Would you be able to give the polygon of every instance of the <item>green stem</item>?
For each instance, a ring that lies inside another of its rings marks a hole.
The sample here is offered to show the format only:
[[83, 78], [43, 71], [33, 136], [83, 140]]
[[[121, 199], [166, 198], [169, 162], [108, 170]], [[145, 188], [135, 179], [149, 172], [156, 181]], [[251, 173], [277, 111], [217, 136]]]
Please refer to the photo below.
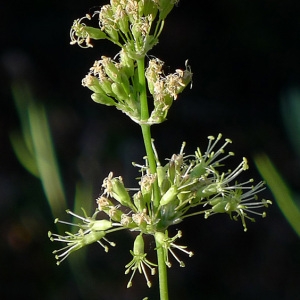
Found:
[[[150, 125], [146, 123], [149, 117], [149, 111], [148, 107], [147, 94], [145, 74], [145, 62], [144, 58], [137, 60], [138, 73], [140, 92], [141, 114], [141, 120], [146, 122], [141, 124], [142, 133], [146, 152], [150, 170], [152, 174], [156, 174], [156, 168], [157, 168], [155, 155], [152, 146], [152, 141], [151, 134]], [[168, 300], [168, 290], [167, 269], [164, 258], [163, 248], [157, 244], [157, 253], [159, 284], [160, 296], [160, 300]], [[157, 181], [156, 180], [154, 187], [153, 213], [155, 213], [159, 206], [160, 198], [160, 193]]]
[[156, 248], [157, 255], [158, 271], [159, 280], [160, 300], [167, 300], [169, 299], [168, 294], [168, 284], [167, 271], [167, 267], [165, 263], [164, 250], [156, 241], [157, 250]]

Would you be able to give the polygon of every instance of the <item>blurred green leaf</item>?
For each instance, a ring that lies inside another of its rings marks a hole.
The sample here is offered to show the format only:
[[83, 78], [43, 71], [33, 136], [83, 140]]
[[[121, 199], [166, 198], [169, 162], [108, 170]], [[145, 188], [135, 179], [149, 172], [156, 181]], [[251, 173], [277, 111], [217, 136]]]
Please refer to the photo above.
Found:
[[300, 211], [294, 200], [292, 193], [288, 186], [267, 155], [263, 154], [258, 154], [254, 159], [257, 167], [262, 176], [266, 181], [275, 198], [278, 205], [281, 211], [287, 220], [294, 230], [300, 238]]
[[36, 104], [28, 86], [24, 84], [19, 84], [15, 83], [12, 87], [13, 98], [15, 102], [21, 125], [21, 133], [15, 132], [11, 133], [10, 138], [15, 153], [20, 162], [25, 168], [29, 172], [40, 179], [47, 199], [52, 212], [53, 216], [61, 216], [66, 209], [66, 201], [55, 152], [45, 108], [40, 104]]

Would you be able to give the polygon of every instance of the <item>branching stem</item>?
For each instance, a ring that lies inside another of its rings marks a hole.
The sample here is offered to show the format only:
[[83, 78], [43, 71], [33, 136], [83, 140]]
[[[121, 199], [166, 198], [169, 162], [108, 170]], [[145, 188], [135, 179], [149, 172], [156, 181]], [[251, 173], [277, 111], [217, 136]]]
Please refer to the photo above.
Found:
[[[148, 107], [147, 94], [145, 74], [145, 59], [144, 58], [137, 60], [138, 73], [140, 93], [141, 113], [141, 120], [146, 122], [149, 117], [149, 111]], [[163, 248], [156, 244], [157, 248], [158, 270], [159, 280], [160, 300], [169, 300], [168, 293], [167, 268], [164, 259], [164, 255]], [[155, 174], [157, 165], [155, 155], [152, 146], [151, 139], [151, 129], [150, 125], [145, 123], [146, 124], [141, 124], [142, 133], [146, 152], [151, 174]], [[160, 194], [157, 181], [156, 180], [154, 188], [154, 196], [153, 206], [152, 208], [155, 216], [156, 211], [159, 206], [160, 198]]]

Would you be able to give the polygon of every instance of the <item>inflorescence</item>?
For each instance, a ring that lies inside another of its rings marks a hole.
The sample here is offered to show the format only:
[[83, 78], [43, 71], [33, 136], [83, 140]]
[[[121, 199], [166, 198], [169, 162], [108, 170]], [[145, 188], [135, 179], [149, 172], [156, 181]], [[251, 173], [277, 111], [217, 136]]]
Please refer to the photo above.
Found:
[[[103, 192], [96, 200], [98, 206], [94, 215], [90, 218], [86, 216], [82, 217], [68, 211], [67, 212], [81, 220], [83, 224], [76, 224], [66, 223], [79, 227], [78, 233], [74, 234], [66, 232], [66, 236], [49, 233], [50, 240], [66, 243], [66, 246], [59, 250], [53, 251], [59, 264], [72, 252], [94, 242], [99, 243], [107, 253], [108, 247], [102, 243], [115, 244], [107, 240], [106, 235], [119, 230], [128, 229], [138, 234], [134, 243], [134, 249], [130, 252], [133, 258], [126, 266], [126, 274], [133, 272], [127, 287], [132, 286], [132, 279], [137, 270], [144, 274], [148, 287], [152, 286], [147, 273], [148, 268], [153, 276], [156, 264], [149, 261], [144, 252], [144, 235], [151, 235], [164, 250], [165, 264], [170, 267], [169, 252], [181, 266], [185, 264], [174, 252], [179, 250], [191, 257], [193, 253], [186, 250], [186, 246], [178, 245], [174, 242], [183, 235], [180, 230], [172, 239], [168, 235], [168, 227], [179, 223], [188, 217], [203, 215], [205, 219], [213, 215], [224, 213], [228, 214], [233, 220], [241, 220], [245, 232], [247, 228], [246, 220], [255, 221], [254, 216], [265, 217], [266, 213], [257, 209], [268, 207], [271, 201], [263, 199], [259, 201], [257, 194], [265, 188], [262, 181], [253, 186], [253, 179], [238, 184], [237, 178], [240, 174], [248, 169], [247, 159], [243, 158], [242, 162], [233, 170], [222, 171], [225, 160], [234, 154], [230, 152], [225, 154], [225, 147], [231, 142], [228, 138], [221, 146], [217, 146], [222, 137], [220, 133], [217, 138], [210, 136], [208, 146], [204, 153], [198, 148], [194, 155], [185, 155], [184, 150], [185, 143], [178, 154], [173, 154], [163, 167], [157, 160], [157, 174], [150, 174], [147, 158], [145, 158], [145, 165], [133, 164], [140, 169], [139, 188], [126, 188], [123, 181], [122, 177], [115, 177], [112, 172], [104, 179], [102, 186]], [[157, 210], [153, 207], [154, 187], [157, 182], [160, 194], [160, 204]], [[97, 221], [96, 217], [101, 211], [108, 217]], [[56, 222], [67, 223], [57, 219]]]
[[[132, 164], [141, 170], [138, 180], [139, 188], [126, 188], [121, 176], [115, 177], [111, 171], [103, 181], [101, 194], [96, 200], [97, 208], [92, 217], [88, 217], [83, 209], [83, 217], [68, 210], [67, 213], [80, 220], [78, 224], [70, 223], [56, 219], [55, 222], [67, 224], [78, 228], [77, 233], [65, 232], [64, 236], [49, 232], [49, 240], [65, 243], [64, 247], [53, 252], [58, 264], [65, 260], [71, 253], [93, 243], [97, 243], [107, 252], [109, 247], [116, 244], [108, 240], [107, 235], [117, 231], [126, 229], [136, 233], [131, 260], [125, 267], [125, 274], [132, 273], [127, 286], [132, 286], [132, 280], [137, 271], [144, 275], [147, 285], [152, 286], [148, 274], [154, 275], [157, 264], [148, 260], [144, 245], [144, 235], [152, 236], [156, 243], [156, 250], [162, 251], [166, 266], [171, 267], [170, 255], [184, 268], [184, 263], [177, 255], [178, 250], [190, 257], [194, 254], [176, 241], [183, 235], [180, 229], [174, 237], [169, 237], [168, 230], [170, 226], [177, 224], [189, 217], [198, 217], [202, 215], [204, 219], [220, 213], [228, 214], [232, 220], [241, 220], [245, 232], [247, 228], [246, 220], [254, 221], [255, 216], [265, 217], [265, 212], [260, 210], [271, 204], [270, 200], [259, 200], [257, 194], [264, 189], [264, 182], [253, 184], [253, 179], [239, 183], [238, 176], [249, 168], [246, 158], [233, 170], [224, 170], [225, 161], [234, 154], [230, 152], [226, 153], [225, 148], [232, 142], [228, 138], [219, 146], [222, 135], [208, 137], [209, 142], [206, 151], [202, 152], [199, 147], [192, 156], [184, 154], [185, 142], [177, 154], [173, 154], [166, 164], [161, 165], [153, 142], [151, 147], [149, 133], [147, 151], [152, 153], [151, 161], [146, 155], [144, 164]], [[95, 40], [105, 39], [122, 48], [114, 58], [103, 56], [94, 62], [88, 73], [82, 81], [82, 85], [93, 91], [91, 98], [97, 103], [115, 107], [123, 112], [144, 129], [166, 120], [169, 109], [178, 96], [192, 81], [192, 72], [186, 61], [184, 70], [176, 69], [174, 73], [166, 74], [163, 69], [164, 62], [146, 54], [157, 44], [167, 16], [178, 0], [111, 0], [109, 4], [103, 6], [94, 12], [74, 21], [70, 32], [71, 44], [77, 44], [83, 48], [91, 48]], [[99, 27], [91, 27], [86, 24], [96, 18]], [[148, 98], [153, 100], [149, 107], [152, 111], [148, 111]]]

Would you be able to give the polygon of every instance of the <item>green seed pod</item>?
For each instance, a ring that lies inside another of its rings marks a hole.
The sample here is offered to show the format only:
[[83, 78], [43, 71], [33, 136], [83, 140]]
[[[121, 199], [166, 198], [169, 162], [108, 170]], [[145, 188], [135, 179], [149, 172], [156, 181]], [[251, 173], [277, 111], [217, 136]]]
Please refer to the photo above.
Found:
[[177, 198], [178, 190], [177, 186], [176, 185], [172, 185], [169, 189], [162, 197], [160, 201], [160, 205], [166, 205], [171, 202], [173, 201]]
[[103, 93], [99, 94], [101, 93], [93, 93], [91, 96], [92, 100], [97, 103], [109, 106], [115, 106], [116, 104], [116, 103], [112, 98], [108, 96]]
[[104, 219], [102, 220], [97, 220], [91, 223], [91, 225], [90, 229], [94, 231], [104, 231], [111, 228], [112, 226], [112, 222], [108, 220]]

